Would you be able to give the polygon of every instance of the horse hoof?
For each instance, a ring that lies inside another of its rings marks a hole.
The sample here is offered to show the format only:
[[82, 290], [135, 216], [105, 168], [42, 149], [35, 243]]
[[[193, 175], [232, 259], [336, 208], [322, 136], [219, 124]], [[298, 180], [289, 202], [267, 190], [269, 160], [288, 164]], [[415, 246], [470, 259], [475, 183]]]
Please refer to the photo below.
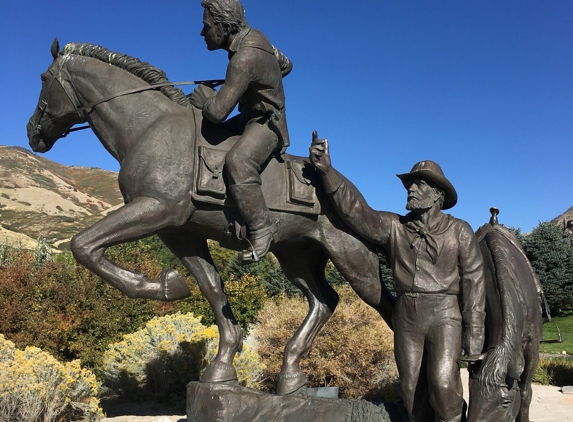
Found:
[[201, 376], [200, 381], [204, 383], [227, 383], [235, 381], [238, 381], [237, 373], [233, 365], [225, 363], [218, 361], [212, 361], [206, 368]]
[[306, 395], [306, 389], [307, 379], [305, 375], [302, 371], [298, 371], [293, 373], [283, 373], [279, 374], [276, 395]]
[[172, 301], [185, 298], [190, 296], [190, 291], [185, 281], [176, 270], [172, 269], [165, 269], [159, 274], [158, 278], [160, 279], [162, 290], [164, 293], [164, 301]]

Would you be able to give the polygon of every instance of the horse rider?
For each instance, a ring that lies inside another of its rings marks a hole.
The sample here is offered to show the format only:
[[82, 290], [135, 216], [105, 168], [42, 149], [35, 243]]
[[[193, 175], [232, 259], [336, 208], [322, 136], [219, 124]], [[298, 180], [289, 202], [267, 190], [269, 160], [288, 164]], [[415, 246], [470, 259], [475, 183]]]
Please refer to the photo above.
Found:
[[355, 196], [345, 180], [331, 165], [327, 140], [318, 140], [315, 132], [309, 158], [321, 174], [324, 187], [340, 217], [361, 236], [384, 249], [390, 260], [397, 298], [392, 317], [394, 336], [395, 359], [398, 367], [404, 402], [411, 421], [440, 421], [459, 422], [462, 418], [464, 405], [458, 360], [462, 351], [471, 356], [480, 354], [484, 342], [485, 296], [484, 262], [477, 240], [470, 226], [464, 221], [441, 212], [455, 206], [458, 194], [437, 163], [428, 160], [416, 163], [410, 172], [398, 175], [407, 191], [407, 214], [403, 216], [393, 213], [373, 210], [362, 200]]
[[238, 255], [242, 263], [251, 263], [259, 260], [268, 252], [279, 222], [272, 222], [262, 193], [260, 173], [262, 167], [272, 155], [278, 152], [282, 154], [289, 145], [289, 140], [285, 112], [285, 98], [282, 80], [292, 69], [292, 64], [287, 57], [274, 47], [259, 30], [250, 28], [247, 23], [243, 6], [239, 0], [203, 0], [201, 4], [204, 8], [202, 35], [210, 51], [223, 49], [228, 52], [229, 61], [224, 82], [218, 92], [201, 84], [190, 96], [191, 103], [202, 110], [204, 117], [215, 123], [223, 123], [238, 103], [240, 115], [228, 120], [239, 118], [242, 134], [237, 142], [227, 154], [225, 164], [229, 190], [247, 226], [249, 246]]

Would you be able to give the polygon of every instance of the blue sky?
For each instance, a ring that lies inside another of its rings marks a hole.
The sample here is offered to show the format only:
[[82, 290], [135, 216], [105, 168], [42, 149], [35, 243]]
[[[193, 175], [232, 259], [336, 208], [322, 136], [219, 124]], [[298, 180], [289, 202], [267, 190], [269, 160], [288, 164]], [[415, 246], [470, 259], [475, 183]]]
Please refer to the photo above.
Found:
[[[489, 207], [500, 207], [500, 222], [529, 231], [541, 221], [550, 220], [573, 206], [572, 184], [573, 178], [573, 1], [569, 0], [419, 0], [315, 1], [301, 0], [243, 0], [250, 26], [258, 28], [294, 62], [293, 72], [284, 80], [292, 154], [307, 155], [313, 129], [329, 140], [334, 165], [356, 184], [373, 208], [403, 213], [406, 193], [395, 174], [409, 171], [415, 162], [426, 159], [436, 160], [458, 191], [459, 203], [450, 213], [469, 222], [475, 230], [489, 219]], [[140, 58], [164, 70], [172, 81], [224, 78], [227, 60], [225, 51], [208, 52], [201, 36], [202, 12], [200, 1], [100, 0], [96, 2], [9, 0], [0, 3], [0, 36], [4, 40], [0, 48], [0, 145], [28, 147], [25, 126], [37, 103], [40, 87], [39, 75], [51, 64], [50, 45], [57, 35], [62, 46], [68, 42], [89, 42]], [[118, 165], [89, 130], [62, 138], [45, 157], [63, 164], [96, 167], [117, 171]]]

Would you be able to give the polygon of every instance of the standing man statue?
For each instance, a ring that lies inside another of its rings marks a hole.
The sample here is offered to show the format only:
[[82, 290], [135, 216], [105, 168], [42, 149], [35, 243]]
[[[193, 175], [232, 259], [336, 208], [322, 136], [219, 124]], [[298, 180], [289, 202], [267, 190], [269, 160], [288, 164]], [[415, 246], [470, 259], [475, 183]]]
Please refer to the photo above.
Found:
[[395, 353], [405, 405], [411, 421], [421, 422], [442, 421], [462, 421], [464, 409], [459, 364], [462, 348], [469, 356], [481, 353], [484, 339], [485, 299], [484, 263], [477, 240], [470, 226], [464, 221], [443, 213], [442, 209], [452, 208], [457, 203], [457, 193], [436, 162], [424, 161], [415, 164], [410, 173], [398, 175], [407, 191], [407, 213], [404, 217], [390, 212], [376, 211], [354, 195], [342, 176], [331, 165], [327, 140], [318, 140], [315, 131], [309, 157], [321, 174], [324, 187], [341, 218], [360, 235], [385, 250], [390, 259], [397, 299], [392, 317]]
[[203, 0], [201, 4], [204, 8], [202, 35], [210, 51], [223, 49], [228, 52], [229, 60], [225, 80], [219, 91], [200, 85], [190, 96], [191, 103], [202, 110], [205, 117], [215, 123], [222, 123], [239, 103], [239, 117], [242, 134], [236, 145], [227, 153], [225, 164], [230, 192], [247, 226], [249, 233], [249, 247], [238, 254], [243, 263], [256, 262], [267, 253], [272, 242], [277, 223], [270, 220], [269, 212], [262, 193], [260, 173], [262, 167], [275, 152], [283, 153], [289, 144], [285, 112], [285, 98], [282, 80], [293, 68], [288, 58], [275, 48], [260, 31], [250, 28], [246, 21], [243, 5], [237, 0]]

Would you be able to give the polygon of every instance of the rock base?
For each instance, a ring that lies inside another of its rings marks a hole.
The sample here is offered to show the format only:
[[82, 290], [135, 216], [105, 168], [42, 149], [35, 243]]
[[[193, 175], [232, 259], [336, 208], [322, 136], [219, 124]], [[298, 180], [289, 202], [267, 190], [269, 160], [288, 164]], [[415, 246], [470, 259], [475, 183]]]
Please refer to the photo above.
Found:
[[187, 422], [326, 422], [403, 422], [403, 415], [395, 405], [377, 406], [369, 402], [360, 400], [326, 399], [314, 397], [277, 396], [264, 393], [237, 385], [227, 384], [191, 382], [187, 386]]

